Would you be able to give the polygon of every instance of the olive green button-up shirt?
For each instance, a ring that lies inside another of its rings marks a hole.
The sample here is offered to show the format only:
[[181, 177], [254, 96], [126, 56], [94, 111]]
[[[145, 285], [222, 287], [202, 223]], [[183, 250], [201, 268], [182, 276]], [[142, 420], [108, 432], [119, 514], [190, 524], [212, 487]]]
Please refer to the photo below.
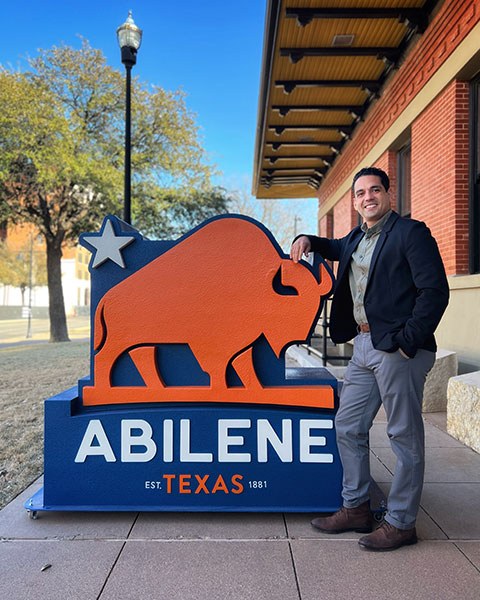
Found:
[[383, 227], [391, 213], [391, 209], [376, 223], [370, 229], [364, 222], [361, 228], [365, 234], [362, 238], [351, 258], [349, 275], [349, 282], [353, 301], [354, 311], [354, 318], [358, 324], [364, 324], [368, 323], [367, 317], [364, 307], [364, 298], [367, 284], [370, 265], [374, 250]]

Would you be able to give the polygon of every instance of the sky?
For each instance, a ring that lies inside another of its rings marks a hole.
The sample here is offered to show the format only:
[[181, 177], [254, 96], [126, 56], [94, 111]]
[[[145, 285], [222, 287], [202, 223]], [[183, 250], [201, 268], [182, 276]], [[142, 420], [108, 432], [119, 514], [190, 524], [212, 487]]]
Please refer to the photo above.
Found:
[[[126, 20], [130, 9], [136, 24], [144, 31], [133, 74], [141, 80], [171, 90], [182, 89], [186, 94], [187, 107], [194, 113], [209, 160], [222, 174], [213, 182], [230, 190], [240, 190], [249, 193], [251, 189], [266, 5], [267, 0], [95, 0], [27, 0], [5, 1], [1, 3], [2, 27], [2, 43], [0, 47], [0, 65], [26, 71], [28, 57], [35, 57], [39, 48], [45, 49], [64, 44], [80, 48], [80, 37], [88, 40], [92, 47], [102, 50], [109, 65], [123, 71], [115, 30]], [[282, 202], [286, 210], [290, 209], [314, 230], [317, 206], [316, 199]]]

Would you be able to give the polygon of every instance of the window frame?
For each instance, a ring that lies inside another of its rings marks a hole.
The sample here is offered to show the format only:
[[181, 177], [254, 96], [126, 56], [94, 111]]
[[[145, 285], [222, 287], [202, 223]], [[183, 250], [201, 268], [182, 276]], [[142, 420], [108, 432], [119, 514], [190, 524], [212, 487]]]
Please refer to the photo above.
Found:
[[469, 216], [469, 273], [472, 274], [480, 273], [480, 120], [480, 76], [478, 76], [470, 83], [470, 146], [469, 153], [470, 157]]
[[[397, 153], [397, 212], [404, 217], [410, 218], [412, 209], [411, 202], [411, 140], [410, 140], [400, 148]], [[408, 159], [408, 204], [405, 201], [405, 166], [407, 163]]]

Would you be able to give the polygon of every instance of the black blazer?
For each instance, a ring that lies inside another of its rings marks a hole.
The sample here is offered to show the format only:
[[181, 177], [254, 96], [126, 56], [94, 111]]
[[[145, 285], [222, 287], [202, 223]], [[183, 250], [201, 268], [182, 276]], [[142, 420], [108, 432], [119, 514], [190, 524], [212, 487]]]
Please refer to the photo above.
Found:
[[[381, 232], [373, 253], [364, 300], [364, 304], [374, 348], [388, 352], [394, 352], [400, 348], [410, 357], [414, 357], [418, 349], [437, 351], [434, 332], [448, 304], [449, 289], [442, 260], [435, 240], [424, 223], [403, 217], [392, 211]], [[353, 314], [353, 303], [349, 283], [349, 269], [351, 257], [364, 234], [360, 227], [356, 227], [344, 239], [332, 239], [309, 236], [313, 251], [320, 253], [325, 259], [339, 261], [335, 291], [333, 298], [330, 317], [330, 334], [334, 343], [345, 343], [357, 335], [357, 326]]]

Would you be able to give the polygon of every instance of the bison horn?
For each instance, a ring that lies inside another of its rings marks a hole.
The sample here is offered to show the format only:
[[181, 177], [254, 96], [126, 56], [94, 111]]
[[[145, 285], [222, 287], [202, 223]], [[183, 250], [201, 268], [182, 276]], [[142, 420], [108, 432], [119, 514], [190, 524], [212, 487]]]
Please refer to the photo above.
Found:
[[319, 269], [319, 287], [320, 295], [323, 296], [327, 295], [331, 291], [333, 283], [332, 279], [329, 275], [328, 271], [322, 262]]
[[[281, 282], [283, 286], [292, 287], [299, 291], [300, 293], [312, 290], [311, 283], [313, 278], [306, 267], [302, 265], [294, 263], [293, 261], [287, 261], [282, 263], [281, 268]], [[317, 290], [321, 296], [327, 295], [331, 290], [333, 282], [324, 264], [320, 264], [319, 273], [319, 284]]]

